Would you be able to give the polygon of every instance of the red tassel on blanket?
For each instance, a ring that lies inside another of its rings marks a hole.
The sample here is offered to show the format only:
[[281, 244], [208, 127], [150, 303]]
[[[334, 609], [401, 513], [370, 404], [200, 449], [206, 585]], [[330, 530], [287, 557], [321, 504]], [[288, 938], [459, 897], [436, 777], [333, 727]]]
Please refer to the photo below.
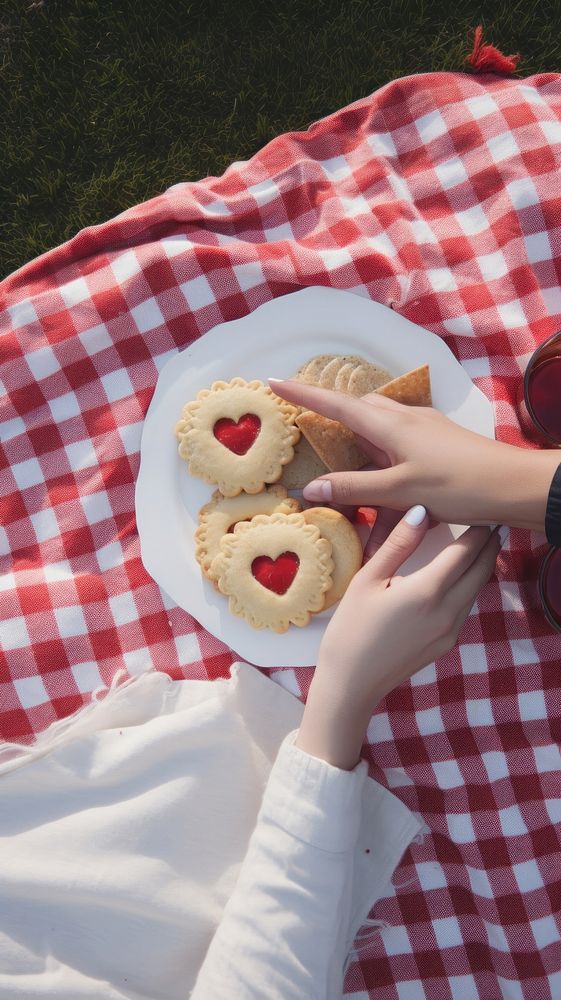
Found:
[[488, 72], [500, 74], [513, 74], [520, 59], [520, 54], [515, 54], [507, 57], [492, 45], [482, 44], [483, 38], [483, 29], [480, 25], [475, 28], [473, 49], [471, 54], [466, 57], [466, 62], [470, 64], [475, 72], [483, 73]]

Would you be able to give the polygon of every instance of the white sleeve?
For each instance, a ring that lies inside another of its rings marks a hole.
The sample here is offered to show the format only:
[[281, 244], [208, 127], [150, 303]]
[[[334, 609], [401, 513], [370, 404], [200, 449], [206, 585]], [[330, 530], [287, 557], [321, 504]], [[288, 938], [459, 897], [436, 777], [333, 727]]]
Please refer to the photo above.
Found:
[[363, 789], [367, 776], [367, 764], [362, 760], [352, 772], [340, 770], [294, 746], [295, 731], [286, 736], [272, 769], [239, 878], [205, 958], [191, 996], [192, 1000], [328, 1000], [341, 998], [351, 916], [354, 854], [361, 820]]

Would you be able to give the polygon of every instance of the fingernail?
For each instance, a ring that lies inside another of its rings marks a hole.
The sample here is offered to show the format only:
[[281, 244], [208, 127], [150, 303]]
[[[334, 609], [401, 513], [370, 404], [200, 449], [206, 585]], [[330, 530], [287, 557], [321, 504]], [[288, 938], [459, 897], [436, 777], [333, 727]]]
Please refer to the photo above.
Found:
[[404, 519], [410, 526], [420, 526], [427, 516], [427, 512], [424, 506], [420, 505], [416, 505], [409, 509], [405, 515]]
[[279, 384], [284, 381], [286, 381], [285, 379], [281, 379], [270, 377], [268, 377], [267, 380], [269, 384], [273, 383], [275, 384]]
[[316, 501], [320, 500], [325, 501], [332, 501], [332, 486], [329, 480], [318, 479], [313, 481], [304, 487], [303, 496], [308, 500]]

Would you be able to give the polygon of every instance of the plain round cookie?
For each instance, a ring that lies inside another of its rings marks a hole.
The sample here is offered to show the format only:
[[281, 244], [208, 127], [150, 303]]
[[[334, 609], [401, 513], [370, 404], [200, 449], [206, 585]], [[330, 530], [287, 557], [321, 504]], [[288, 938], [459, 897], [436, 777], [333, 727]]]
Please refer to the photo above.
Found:
[[317, 385], [319, 382], [319, 378], [327, 364], [331, 362], [336, 356], [331, 354], [323, 354], [312, 357], [299, 371], [298, 380]]
[[303, 434], [299, 441], [294, 448], [294, 459], [284, 467], [280, 483], [288, 490], [300, 490], [313, 480], [329, 472], [328, 468], [321, 460]]
[[[339, 370], [335, 379], [334, 390], [340, 392], [347, 392], [348, 384], [351, 375], [357, 366], [354, 362], [346, 362]], [[363, 362], [359, 362], [360, 365]]]
[[357, 366], [350, 376], [347, 386], [347, 393], [354, 396], [359, 397], [363, 396], [375, 391], [385, 384], [393, 380], [394, 377], [385, 369], [374, 363], [366, 362], [361, 365]]
[[218, 490], [214, 492], [210, 501], [202, 507], [199, 513], [199, 525], [195, 532], [196, 551], [195, 556], [205, 576], [214, 583], [217, 579], [211, 568], [212, 562], [219, 551], [222, 538], [239, 522], [249, 520], [258, 514], [268, 515], [278, 512], [287, 514], [300, 512], [301, 508], [297, 500], [287, 496], [287, 489], [280, 485], [272, 485], [256, 495], [243, 492], [234, 497], [225, 497]]
[[304, 510], [303, 515], [307, 523], [315, 525], [319, 529], [321, 537], [328, 539], [332, 546], [332, 557], [334, 565], [332, 576], [333, 584], [325, 596], [324, 611], [342, 598], [351, 580], [361, 567], [363, 558], [363, 549], [357, 531], [348, 519], [341, 513], [330, 508], [320, 507], [312, 507]]
[[346, 364], [348, 359], [342, 356], [335, 356], [324, 368], [319, 377], [317, 383], [320, 387], [334, 390], [336, 377], [340, 369]]

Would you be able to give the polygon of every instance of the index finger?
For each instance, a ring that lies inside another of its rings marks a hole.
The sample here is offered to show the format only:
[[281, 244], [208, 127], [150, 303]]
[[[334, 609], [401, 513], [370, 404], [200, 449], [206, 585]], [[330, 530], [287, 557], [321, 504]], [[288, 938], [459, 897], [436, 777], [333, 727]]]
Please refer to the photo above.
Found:
[[292, 380], [280, 380], [268, 378], [269, 385], [275, 393], [288, 401], [307, 408], [328, 418], [339, 421], [364, 438], [373, 441], [382, 433], [386, 438], [393, 424], [392, 418], [396, 408], [401, 409], [401, 405], [385, 397], [370, 397], [368, 402], [356, 397]]

